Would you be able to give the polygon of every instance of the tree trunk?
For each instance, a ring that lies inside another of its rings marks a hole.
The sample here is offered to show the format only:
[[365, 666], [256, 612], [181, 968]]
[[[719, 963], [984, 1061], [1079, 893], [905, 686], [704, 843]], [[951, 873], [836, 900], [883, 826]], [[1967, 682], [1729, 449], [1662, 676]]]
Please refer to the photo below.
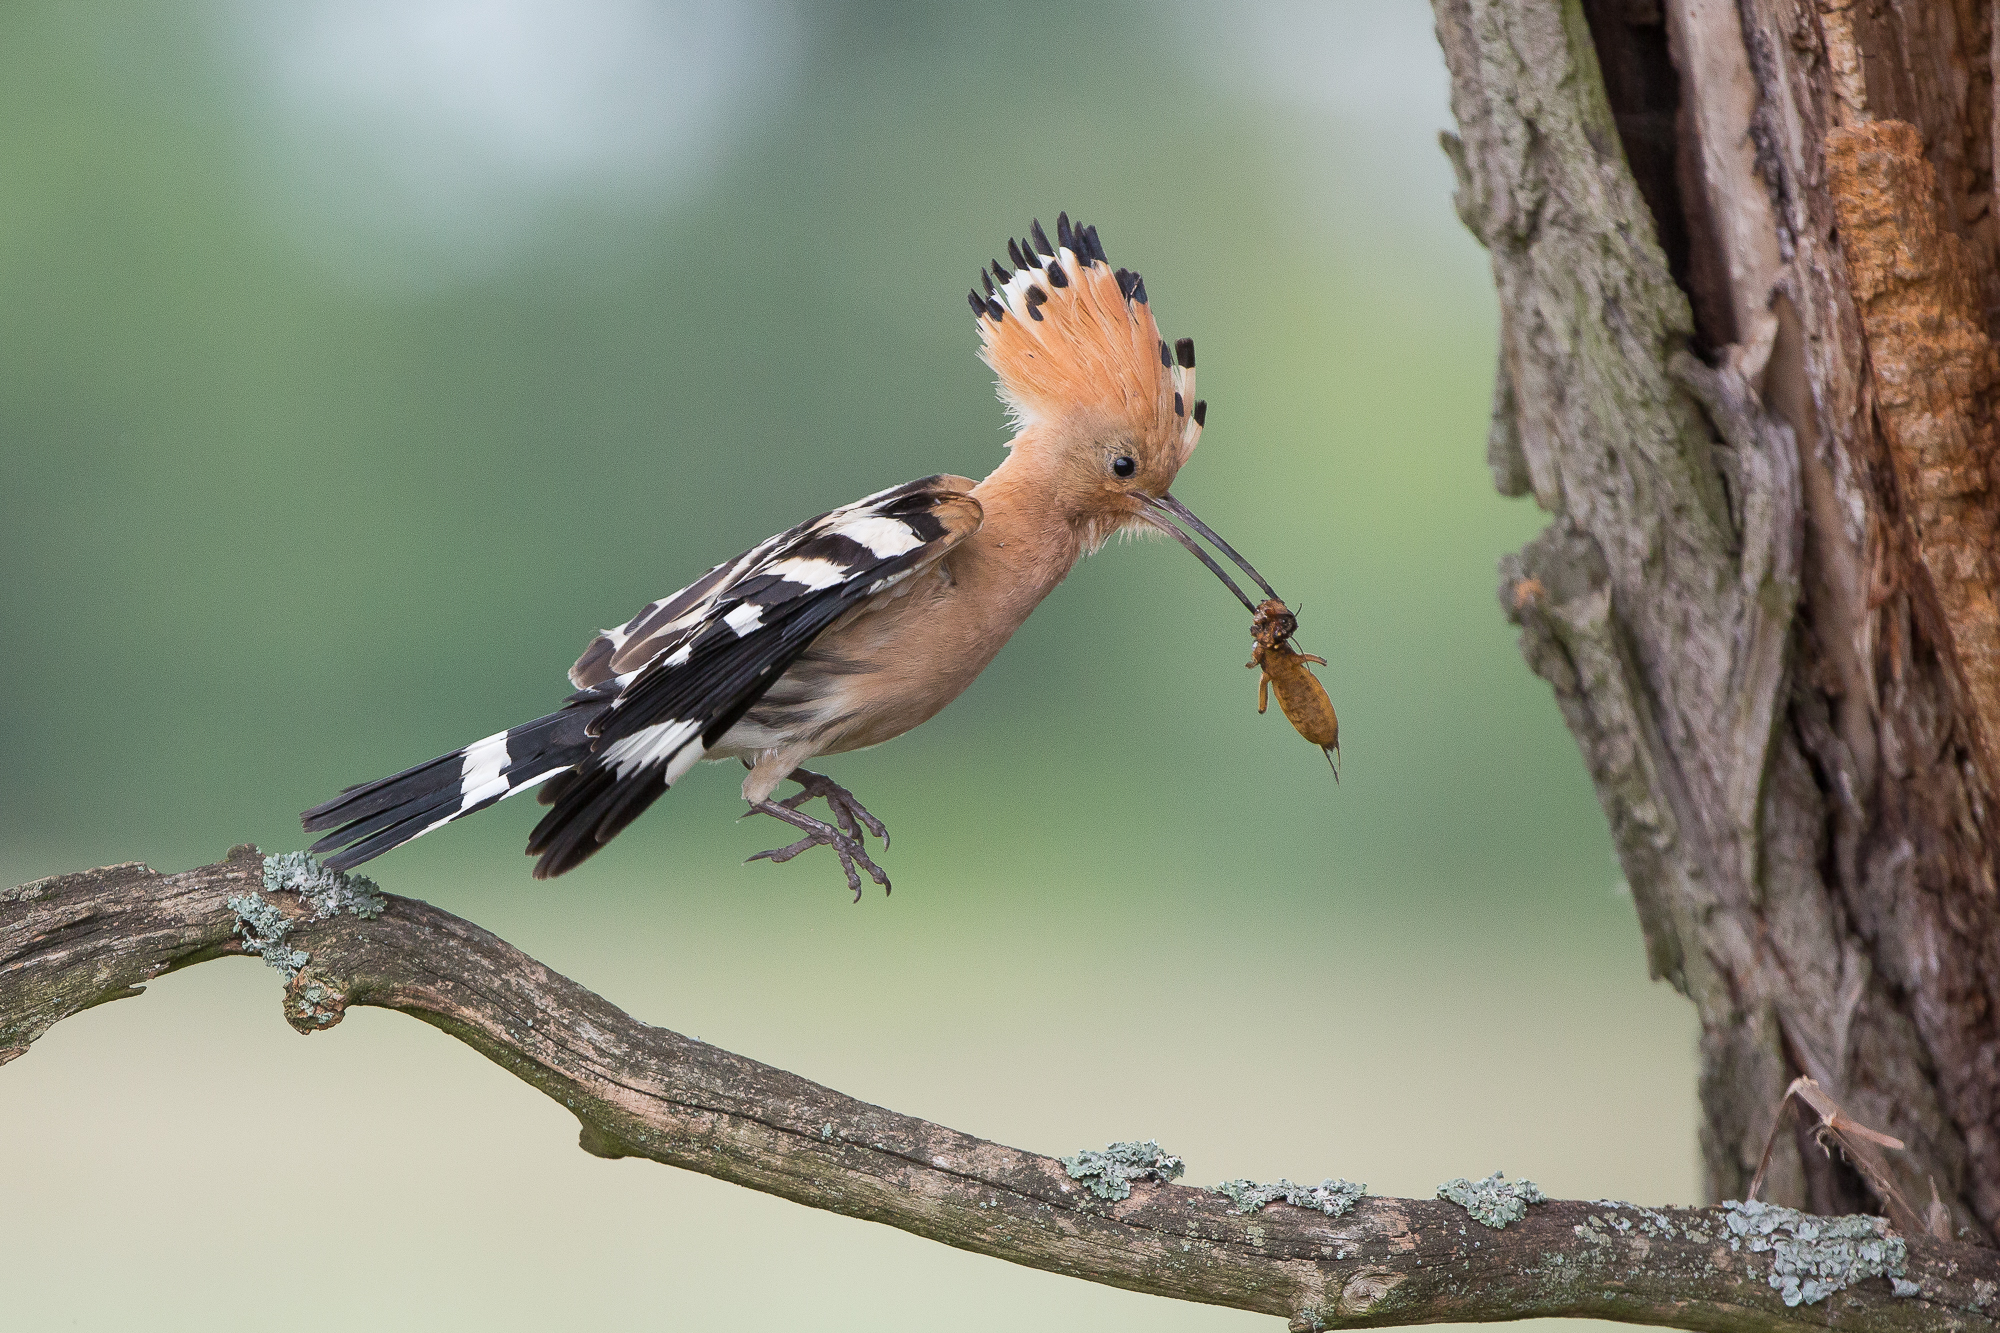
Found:
[[[2000, 1230], [2000, 935], [1993, 794], [2000, 769], [2000, 604], [1996, 604], [1995, 333], [2000, 277], [1994, 216], [1993, 0], [1434, 0], [1461, 134], [1445, 138], [1460, 178], [1459, 212], [1490, 252], [1501, 305], [1501, 354], [1488, 461], [1504, 494], [1532, 494], [1553, 521], [1502, 569], [1502, 602], [1583, 750], [1637, 905], [1652, 970], [1694, 1001], [1701, 1021], [1702, 1151], [1712, 1198], [1743, 1196], [1791, 1079], [1810, 1074], [1858, 1119], [1907, 1142], [1890, 1160], [1897, 1190], [1921, 1213], [1936, 1193], [1963, 1236], [1989, 1245]], [[1827, 1215], [1888, 1205], [1803, 1128], [1779, 1137], [1765, 1197]]]

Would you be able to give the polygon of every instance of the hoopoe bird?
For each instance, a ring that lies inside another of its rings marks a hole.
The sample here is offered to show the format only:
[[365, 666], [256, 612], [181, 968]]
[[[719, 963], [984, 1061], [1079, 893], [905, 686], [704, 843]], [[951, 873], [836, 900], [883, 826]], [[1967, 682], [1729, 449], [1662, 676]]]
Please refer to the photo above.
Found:
[[[963, 691], [1080, 558], [1123, 529], [1157, 528], [1194, 552], [1249, 607], [1249, 599], [1180, 525], [1205, 536], [1269, 592], [1261, 576], [1168, 492], [1203, 433], [1205, 402], [1196, 399], [1193, 341], [1162, 339], [1139, 274], [1110, 266], [1094, 226], [1073, 225], [1061, 214], [1053, 245], [1038, 222], [1007, 250], [1014, 269], [994, 261], [969, 296], [982, 346], [1015, 429], [1006, 458], [983, 482], [941, 473], [878, 492], [773, 536], [592, 640], [568, 673], [574, 689], [560, 709], [384, 779], [353, 787], [301, 815], [328, 867], [346, 869], [539, 784], [546, 812], [527, 842], [537, 879], [563, 874], [589, 858], [702, 760], [738, 759], [749, 769], [741, 793], [751, 809], [800, 831], [800, 840], [750, 857], [782, 863], [817, 845], [833, 849], [858, 900], [861, 868], [887, 891], [890, 879], [867, 851], [864, 830], [888, 846], [888, 830], [847, 790], [805, 764], [885, 742], [930, 719]], [[815, 797], [826, 801], [831, 823], [798, 808]], [[772, 796], [788, 778], [801, 790], [780, 801]]]

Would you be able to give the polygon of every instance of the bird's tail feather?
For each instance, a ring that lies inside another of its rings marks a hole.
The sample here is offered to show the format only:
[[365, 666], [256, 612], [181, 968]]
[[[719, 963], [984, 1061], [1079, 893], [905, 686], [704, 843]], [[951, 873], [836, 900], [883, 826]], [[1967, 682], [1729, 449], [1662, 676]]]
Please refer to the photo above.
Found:
[[330, 831], [310, 848], [316, 854], [330, 853], [323, 863], [330, 868], [348, 870], [446, 823], [488, 807], [576, 765], [588, 755], [591, 742], [585, 727], [607, 704], [580, 701], [563, 710], [507, 730], [397, 774], [347, 789], [334, 799], [302, 813], [301, 822], [307, 832]]
[[587, 762], [562, 775], [542, 790], [540, 801], [553, 807], [532, 832], [526, 852], [539, 858], [532, 875], [538, 879], [552, 878], [580, 865], [643, 812], [669, 788], [665, 768], [651, 765], [631, 778], [621, 778], [615, 768]]

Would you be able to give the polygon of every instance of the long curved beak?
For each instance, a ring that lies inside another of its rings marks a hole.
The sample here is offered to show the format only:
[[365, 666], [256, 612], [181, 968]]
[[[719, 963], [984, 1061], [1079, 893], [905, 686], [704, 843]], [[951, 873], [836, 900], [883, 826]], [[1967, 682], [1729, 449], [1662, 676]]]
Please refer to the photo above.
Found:
[[1199, 519], [1183, 504], [1169, 494], [1158, 497], [1148, 497], [1146, 501], [1154, 524], [1176, 539], [1218, 577], [1248, 610], [1255, 611], [1256, 606], [1230, 576], [1179, 524], [1184, 524], [1206, 539], [1239, 567], [1272, 599], [1279, 597], [1271, 585], [1232, 547]]

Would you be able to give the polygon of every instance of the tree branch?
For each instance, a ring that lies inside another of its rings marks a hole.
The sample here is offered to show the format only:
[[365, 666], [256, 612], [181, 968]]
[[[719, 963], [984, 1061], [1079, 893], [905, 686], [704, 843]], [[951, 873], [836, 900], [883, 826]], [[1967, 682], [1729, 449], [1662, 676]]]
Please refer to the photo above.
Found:
[[372, 885], [240, 845], [221, 863], [167, 876], [132, 862], [0, 890], [0, 1062], [16, 1057], [57, 1021], [100, 1003], [139, 994], [143, 981], [211, 958], [260, 952], [286, 975], [284, 1015], [302, 1033], [334, 1026], [354, 1004], [401, 1010], [460, 1039], [577, 1115], [586, 1152], [648, 1158], [1009, 1261], [1132, 1290], [1284, 1316], [1298, 1329], [1584, 1315], [1699, 1330], [1843, 1326], [1855, 1330], [1996, 1329], [2000, 1253], [1889, 1233], [1878, 1223], [1846, 1223], [1856, 1239], [1814, 1239], [1812, 1222], [1782, 1209], [1644, 1209], [1616, 1203], [1547, 1202], [1498, 1231], [1447, 1201], [1366, 1197], [1339, 1217], [1278, 1202], [1246, 1216], [1215, 1191], [1135, 1182], [1126, 1198], [1103, 1199], [1059, 1163], [861, 1102], [791, 1074], [639, 1021], [475, 925], [416, 900], [371, 893]]

